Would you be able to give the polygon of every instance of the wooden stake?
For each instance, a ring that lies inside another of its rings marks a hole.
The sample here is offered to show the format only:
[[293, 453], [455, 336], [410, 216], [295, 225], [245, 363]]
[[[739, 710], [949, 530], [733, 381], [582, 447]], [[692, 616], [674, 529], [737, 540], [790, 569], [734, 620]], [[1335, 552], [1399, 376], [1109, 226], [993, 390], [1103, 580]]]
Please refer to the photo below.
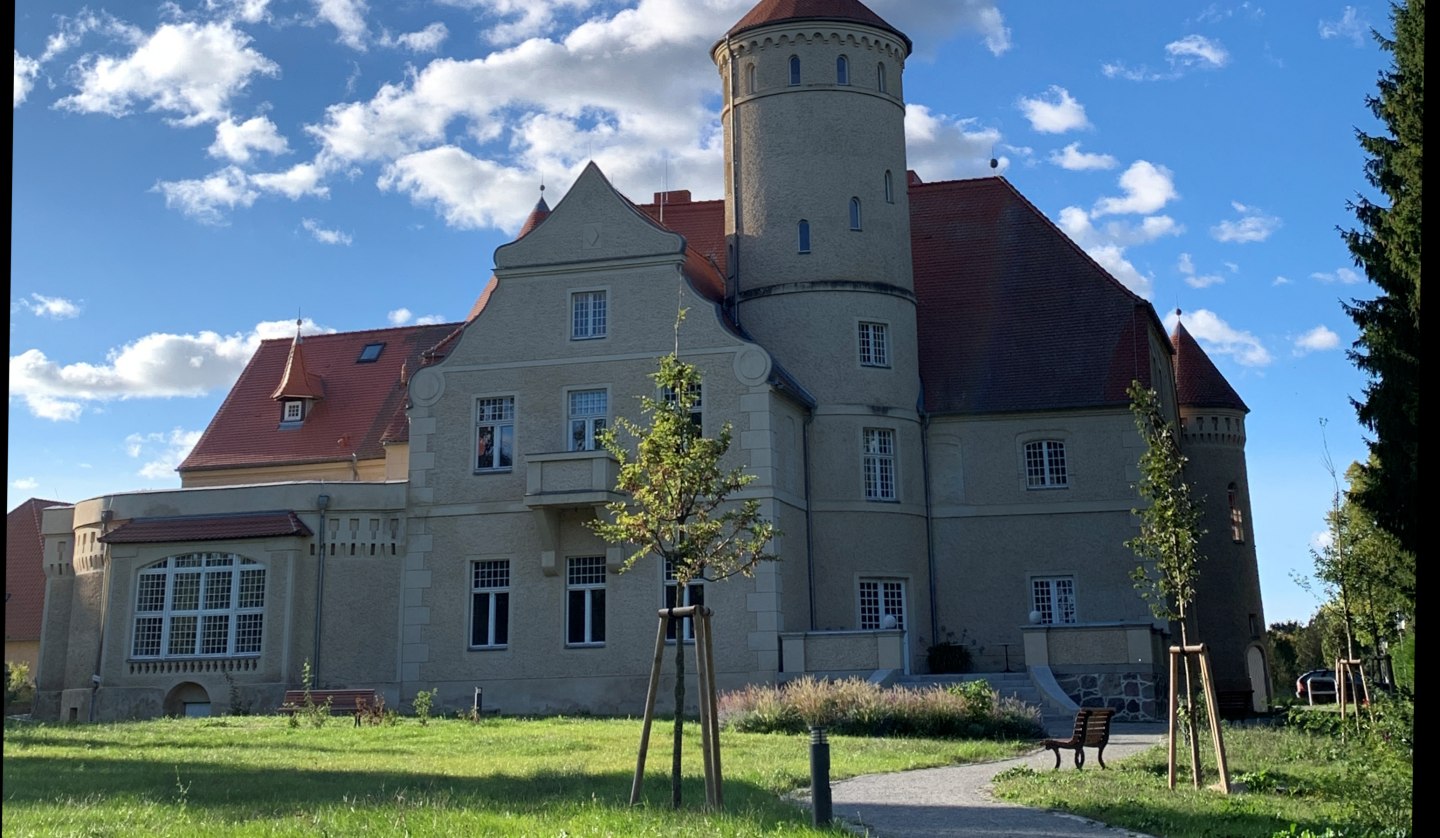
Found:
[[669, 622], [669, 617], [665, 610], [661, 610], [654, 655], [644, 711], [642, 733], [630, 800], [630, 805], [637, 805], [640, 800], [644, 769], [659, 682], [666, 630]]

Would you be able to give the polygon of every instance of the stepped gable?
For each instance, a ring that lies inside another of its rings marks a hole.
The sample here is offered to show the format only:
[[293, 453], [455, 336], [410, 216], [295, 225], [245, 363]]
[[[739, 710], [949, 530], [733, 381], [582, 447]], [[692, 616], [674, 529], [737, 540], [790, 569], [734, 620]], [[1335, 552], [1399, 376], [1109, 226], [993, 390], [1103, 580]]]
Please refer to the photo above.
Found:
[[46, 580], [43, 563], [42, 510], [48, 507], [70, 505], [62, 502], [32, 498], [22, 503], [7, 514], [5, 633], [6, 642], [40, 640], [43, 613]]
[[[271, 397], [290, 357], [290, 339], [263, 340], [193, 450], [177, 470], [181, 472], [228, 468], [257, 467], [342, 461], [378, 459], [384, 456], [382, 441], [397, 411], [404, 411], [406, 388], [401, 380], [402, 367], [412, 373], [423, 365], [422, 355], [435, 347], [459, 325], [450, 323], [308, 336], [304, 341], [305, 369], [325, 382], [325, 399], [316, 401], [299, 427], [280, 429], [281, 409]], [[359, 362], [362, 350], [377, 342], [385, 345], [374, 362]]]
[[1178, 402], [1183, 407], [1232, 409], [1247, 413], [1249, 409], [1244, 402], [1182, 323], [1178, 321], [1171, 339], [1175, 347], [1173, 362]]
[[909, 38], [863, 4], [857, 0], [762, 0], [727, 32], [727, 37], [733, 37], [749, 30], [773, 24], [797, 21], [839, 21], [860, 23], [889, 31], [904, 42], [907, 54], [912, 50], [913, 44]]
[[934, 413], [986, 413], [1129, 405], [1126, 389], [1133, 378], [1150, 386], [1149, 332], [1164, 336], [1164, 329], [1150, 304], [1115, 280], [1002, 177], [927, 183], [912, 175], [908, 178], [920, 362], [926, 409]]

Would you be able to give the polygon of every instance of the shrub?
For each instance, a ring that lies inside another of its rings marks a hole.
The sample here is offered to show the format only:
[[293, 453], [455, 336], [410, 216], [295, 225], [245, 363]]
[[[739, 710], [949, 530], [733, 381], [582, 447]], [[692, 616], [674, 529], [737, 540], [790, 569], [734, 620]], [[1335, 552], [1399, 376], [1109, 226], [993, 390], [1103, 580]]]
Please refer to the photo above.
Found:
[[35, 689], [30, 677], [30, 672], [28, 663], [21, 661], [14, 662], [6, 661], [6, 682], [5, 705], [8, 708], [12, 706], [27, 707], [33, 702]]
[[416, 716], [422, 726], [428, 725], [431, 715], [434, 699], [438, 690], [422, 690], [417, 692], [412, 704]]

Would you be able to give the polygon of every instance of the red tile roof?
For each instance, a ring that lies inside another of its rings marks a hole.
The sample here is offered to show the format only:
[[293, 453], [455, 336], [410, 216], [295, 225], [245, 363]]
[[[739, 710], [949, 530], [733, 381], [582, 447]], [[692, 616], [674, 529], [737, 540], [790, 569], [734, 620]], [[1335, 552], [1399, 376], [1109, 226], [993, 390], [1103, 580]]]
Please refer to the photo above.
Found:
[[1149, 303], [1118, 283], [1002, 177], [927, 183], [911, 177], [909, 191], [920, 363], [927, 410], [936, 413], [979, 413], [1122, 405], [1129, 404], [1125, 391], [1132, 378], [1150, 384], [1148, 333], [1164, 340], [1164, 330]]
[[123, 523], [98, 540], [108, 544], [146, 544], [296, 536], [307, 537], [313, 533], [293, 511], [275, 511], [271, 512], [255, 512], [221, 515], [183, 516], [133, 519]]
[[[688, 247], [707, 259], [714, 261], [723, 278], [726, 270], [727, 254], [724, 218], [725, 206], [723, 200], [694, 201], [680, 200], [680, 196], [689, 197], [688, 190], [657, 194], [655, 203], [639, 205], [639, 209], [653, 220], [666, 228], [683, 236]], [[661, 204], [662, 194], [667, 200]]]
[[44, 606], [45, 576], [43, 566], [42, 510], [47, 507], [70, 505], [66, 503], [32, 498], [22, 503], [7, 514], [7, 525], [5, 628], [5, 641], [24, 641], [39, 640]]
[[[281, 408], [269, 398], [283, 374], [289, 355], [289, 339], [265, 340], [238, 379], [198, 443], [178, 469], [182, 471], [331, 462], [384, 457], [382, 442], [397, 412], [405, 409], [406, 388], [401, 382], [402, 366], [412, 373], [422, 366], [422, 354], [436, 345], [459, 326], [449, 323], [308, 336], [303, 343], [307, 370], [325, 380], [325, 399], [315, 402], [299, 428], [280, 430]], [[387, 344], [376, 361], [357, 364], [361, 351], [371, 342]]]
[[324, 397], [324, 386], [321, 377], [308, 372], [305, 364], [302, 337], [297, 333], [292, 343], [282, 377], [271, 398], [275, 399], [290, 398], [319, 399]]
[[542, 195], [522, 226], [516, 238], [517, 240], [524, 237], [542, 222], [550, 215], [551, 209], [545, 201]]
[[800, 20], [820, 20], [857, 22], [887, 30], [902, 40], [906, 44], [907, 55], [913, 46], [910, 39], [858, 0], [762, 0], [727, 32], [727, 36], [735, 36], [747, 30], [771, 24]]
[[1196, 341], [1184, 327], [1182, 322], [1177, 322], [1172, 338], [1175, 347], [1174, 366], [1178, 401], [1181, 406], [1189, 407], [1233, 409], [1249, 413], [1249, 409]]

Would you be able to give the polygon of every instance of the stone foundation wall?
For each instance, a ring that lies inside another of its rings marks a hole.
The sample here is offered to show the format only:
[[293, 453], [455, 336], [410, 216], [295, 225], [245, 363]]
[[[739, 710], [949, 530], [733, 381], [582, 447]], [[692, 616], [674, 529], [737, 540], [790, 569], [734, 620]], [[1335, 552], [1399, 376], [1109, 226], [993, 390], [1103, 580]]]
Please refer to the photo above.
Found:
[[1123, 721], [1154, 721], [1165, 719], [1164, 692], [1164, 679], [1152, 673], [1117, 673], [1055, 674], [1056, 681], [1069, 697], [1082, 707], [1108, 707], [1116, 710], [1115, 719]]

